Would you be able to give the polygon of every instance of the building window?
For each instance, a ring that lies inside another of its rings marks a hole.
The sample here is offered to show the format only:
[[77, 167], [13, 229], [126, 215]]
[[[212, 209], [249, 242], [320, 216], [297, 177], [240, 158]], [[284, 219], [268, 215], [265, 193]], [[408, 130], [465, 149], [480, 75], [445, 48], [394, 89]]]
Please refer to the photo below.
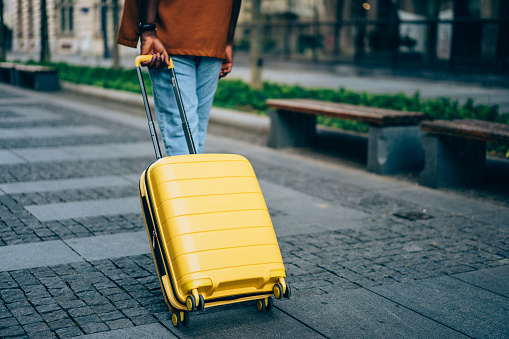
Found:
[[60, 0], [57, 4], [59, 11], [57, 11], [60, 16], [60, 32], [63, 34], [72, 35], [73, 33], [74, 20], [73, 14], [74, 16], [74, 7], [73, 0]]

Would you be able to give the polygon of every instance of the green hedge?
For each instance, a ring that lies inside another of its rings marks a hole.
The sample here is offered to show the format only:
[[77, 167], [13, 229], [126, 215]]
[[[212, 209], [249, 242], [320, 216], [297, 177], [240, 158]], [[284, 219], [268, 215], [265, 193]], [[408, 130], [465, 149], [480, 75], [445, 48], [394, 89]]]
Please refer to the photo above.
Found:
[[[247, 83], [241, 80], [225, 80], [219, 81], [214, 101], [215, 106], [230, 108], [261, 114], [266, 114], [267, 110], [265, 100], [269, 98], [307, 98], [358, 105], [407, 111], [423, 112], [433, 119], [476, 119], [509, 124], [509, 114], [499, 114], [498, 106], [474, 105], [472, 98], [462, 105], [456, 100], [444, 97], [422, 100], [418, 91], [412, 97], [403, 93], [393, 94], [372, 94], [364, 92], [359, 93], [343, 88], [335, 89], [311, 88], [305, 88], [295, 85], [283, 85], [266, 82], [261, 90], [252, 89]], [[49, 66], [56, 67], [59, 71], [59, 78], [71, 82], [139, 93], [139, 85], [135, 69], [125, 69], [115, 70], [111, 68], [105, 68], [71, 65], [64, 63], [53, 63]], [[360, 132], [367, 132], [368, 126], [363, 123], [326, 117], [318, 117], [318, 123], [329, 126]], [[498, 155], [509, 155], [508, 145], [488, 143], [489, 154]], [[144, 78], [147, 94], [152, 94], [151, 82], [147, 73]]]

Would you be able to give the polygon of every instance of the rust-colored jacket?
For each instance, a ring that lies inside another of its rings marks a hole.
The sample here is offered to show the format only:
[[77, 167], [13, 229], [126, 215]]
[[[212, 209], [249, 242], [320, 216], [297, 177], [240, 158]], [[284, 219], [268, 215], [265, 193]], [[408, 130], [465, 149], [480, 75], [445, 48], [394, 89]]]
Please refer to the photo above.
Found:
[[[232, 9], [232, 0], [160, 0], [156, 22], [158, 36], [165, 46], [170, 55], [187, 55], [213, 57], [221, 59], [225, 59], [225, 50]], [[138, 0], [125, 0], [121, 22], [117, 38], [117, 43], [130, 47], [137, 48], [139, 37], [138, 27], [139, 17]]]

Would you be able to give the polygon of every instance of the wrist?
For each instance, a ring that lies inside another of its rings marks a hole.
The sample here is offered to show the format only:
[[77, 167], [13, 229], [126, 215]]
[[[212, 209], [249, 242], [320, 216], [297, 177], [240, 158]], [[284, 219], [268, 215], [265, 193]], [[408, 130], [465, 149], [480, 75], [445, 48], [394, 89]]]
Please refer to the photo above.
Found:
[[146, 31], [144, 32], [140, 32], [140, 34], [141, 38], [145, 39], [146, 38], [151, 38], [153, 39], [158, 38], [157, 33], [154, 31]]

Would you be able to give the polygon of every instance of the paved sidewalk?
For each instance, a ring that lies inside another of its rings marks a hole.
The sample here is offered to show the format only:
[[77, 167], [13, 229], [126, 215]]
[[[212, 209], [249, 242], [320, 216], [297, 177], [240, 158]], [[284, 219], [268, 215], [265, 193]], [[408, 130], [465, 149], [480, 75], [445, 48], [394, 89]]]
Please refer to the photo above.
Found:
[[[251, 161], [257, 174], [272, 217], [293, 294], [291, 300], [275, 300], [272, 312], [260, 313], [249, 303], [211, 309], [192, 315], [190, 327], [177, 329], [171, 325], [169, 312], [164, 303], [149, 250], [138, 200], [137, 180], [141, 172], [155, 159], [144, 114], [128, 114], [110, 105], [68, 99], [57, 93], [40, 93], [0, 84], [0, 337], [61, 338], [80, 336], [87, 338], [249, 337], [318, 338], [362, 337], [455, 338], [509, 337], [509, 205], [470, 199], [445, 191], [429, 189], [346, 166], [209, 134], [206, 152], [241, 153]], [[393, 214], [424, 214], [429, 218], [410, 221]]]

